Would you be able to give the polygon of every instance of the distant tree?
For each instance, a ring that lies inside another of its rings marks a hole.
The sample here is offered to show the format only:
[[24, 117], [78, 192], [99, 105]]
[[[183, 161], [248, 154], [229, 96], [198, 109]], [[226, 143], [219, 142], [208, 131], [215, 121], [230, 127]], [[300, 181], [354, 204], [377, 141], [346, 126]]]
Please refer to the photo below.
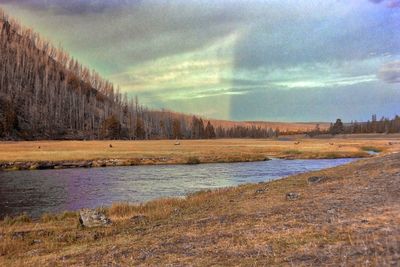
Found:
[[331, 126], [329, 132], [333, 135], [340, 134], [344, 132], [344, 127], [342, 122], [341, 119], [338, 118], [334, 124], [332, 125]]
[[201, 139], [206, 138], [204, 124], [203, 120], [200, 117], [198, 125], [199, 137]]
[[194, 139], [200, 139], [205, 138], [205, 133], [203, 120], [200, 117], [200, 119], [195, 116], [192, 117], [191, 134], [191, 138]]
[[316, 124], [315, 129], [314, 129], [307, 133], [308, 136], [310, 137], [314, 137], [319, 135], [320, 133], [321, 135], [321, 132], [319, 124]]
[[176, 139], [180, 139], [182, 138], [181, 125], [180, 121], [178, 119], [174, 119], [172, 124], [173, 138]]
[[279, 128], [276, 128], [275, 133], [275, 137], [278, 138], [280, 134], [281, 133]]
[[208, 139], [212, 139], [216, 137], [216, 134], [213, 126], [210, 122], [209, 120], [205, 129], [205, 137]]
[[103, 138], [110, 139], [119, 139], [121, 134], [121, 125], [115, 115], [113, 115], [104, 120], [104, 121], [102, 125], [102, 134]]
[[223, 127], [219, 126], [218, 126], [216, 130], [216, 137], [219, 138], [225, 138], [226, 136], [226, 131]]
[[2, 122], [0, 120], [0, 138], [4, 136], [4, 127]]
[[137, 118], [136, 123], [135, 131], [135, 135], [137, 139], [145, 139], [146, 134], [143, 121], [141, 118]]

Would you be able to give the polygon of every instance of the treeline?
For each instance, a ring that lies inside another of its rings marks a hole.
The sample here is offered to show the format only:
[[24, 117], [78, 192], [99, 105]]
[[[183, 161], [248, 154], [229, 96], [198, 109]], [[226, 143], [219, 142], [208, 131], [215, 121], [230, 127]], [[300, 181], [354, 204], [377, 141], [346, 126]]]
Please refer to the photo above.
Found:
[[393, 119], [382, 117], [379, 121], [376, 115], [372, 115], [372, 119], [365, 122], [359, 122], [355, 121], [350, 123], [344, 124], [341, 119], [337, 119], [336, 122], [331, 124], [328, 133], [333, 135], [338, 134], [355, 134], [376, 133], [384, 133], [388, 134], [393, 133], [400, 133], [400, 118], [397, 114]]
[[54, 47], [31, 29], [23, 27], [0, 9], [0, 139], [23, 139], [27, 140], [38, 139], [168, 139], [183, 138], [187, 139], [228, 138], [262, 138], [275, 136], [280, 132], [270, 129], [235, 126], [231, 128], [214, 127], [210, 122], [205, 122], [200, 118], [175, 113], [168, 111], [158, 111], [150, 110], [140, 104], [137, 98], [129, 98], [110, 82], [100, 77], [98, 73], [83, 66], [61, 49]]

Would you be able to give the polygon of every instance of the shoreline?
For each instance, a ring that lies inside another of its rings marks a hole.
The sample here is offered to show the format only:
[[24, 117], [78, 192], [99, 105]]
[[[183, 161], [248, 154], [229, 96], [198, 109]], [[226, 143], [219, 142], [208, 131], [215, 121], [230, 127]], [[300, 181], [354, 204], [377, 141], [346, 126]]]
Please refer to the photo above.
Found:
[[256, 155], [252, 157], [241, 159], [203, 159], [195, 157], [189, 158], [185, 161], [175, 159], [159, 158], [145, 158], [123, 159], [106, 159], [62, 161], [26, 161], [4, 162], [0, 162], [0, 171], [42, 170], [57, 169], [88, 168], [111, 167], [136, 166], [174, 165], [195, 165], [202, 164], [225, 163], [236, 163], [253, 162], [268, 161], [273, 159], [290, 160], [305, 159], [303, 160], [324, 159], [355, 158], [369, 158], [374, 156], [367, 153], [352, 153], [350, 154], [344, 154], [338, 155], [329, 154], [281, 155], [272, 155], [263, 157], [263, 156]]

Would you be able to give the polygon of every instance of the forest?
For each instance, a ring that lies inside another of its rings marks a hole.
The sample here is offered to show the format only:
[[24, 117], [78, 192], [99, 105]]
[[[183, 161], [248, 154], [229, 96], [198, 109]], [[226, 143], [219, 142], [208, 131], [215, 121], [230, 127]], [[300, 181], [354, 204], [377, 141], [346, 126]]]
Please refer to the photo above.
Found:
[[350, 123], [342, 123], [341, 119], [337, 119], [335, 123], [332, 123], [328, 131], [331, 135], [340, 134], [354, 134], [375, 133], [383, 133], [387, 134], [394, 133], [400, 133], [400, 116], [396, 115], [393, 119], [388, 119], [390, 118], [382, 117], [379, 121], [377, 118], [377, 114], [373, 114], [371, 119], [366, 122], [360, 122], [354, 121]]
[[227, 128], [219, 127], [215, 129], [213, 125], [199, 117], [186, 115], [164, 110], [160, 111], [151, 110], [140, 104], [137, 97], [133, 98], [121, 93], [120, 88], [103, 78], [96, 72], [82, 65], [61, 48], [57, 48], [42, 38], [31, 29], [24, 27], [10, 17], [0, 9], [0, 138], [4, 140], [68, 139], [88, 140], [99, 139], [169, 139], [182, 138], [186, 139], [235, 138], [266, 138], [276, 136], [279, 132], [268, 128], [235, 126]]

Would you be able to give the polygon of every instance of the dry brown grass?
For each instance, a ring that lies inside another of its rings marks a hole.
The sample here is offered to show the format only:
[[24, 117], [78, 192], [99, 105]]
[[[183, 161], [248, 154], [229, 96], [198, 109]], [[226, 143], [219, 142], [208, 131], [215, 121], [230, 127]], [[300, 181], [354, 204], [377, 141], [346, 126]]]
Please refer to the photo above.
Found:
[[[0, 222], [0, 266], [109, 265], [153, 265], [193, 265], [197, 266], [222, 265], [252, 266], [257, 265], [312, 265], [316, 266], [365, 265], [381, 266], [394, 265], [400, 261], [400, 154], [392, 154], [363, 160], [340, 167], [294, 176], [267, 183], [249, 184], [236, 187], [195, 193], [184, 199], [160, 199], [140, 205], [130, 205], [126, 203], [117, 203], [105, 210], [113, 222], [112, 226], [87, 229], [76, 228], [77, 216], [58, 216], [54, 219], [12, 224]], [[308, 185], [307, 178], [314, 175], [327, 176], [326, 180], [316, 184]], [[300, 193], [300, 199], [289, 202], [284, 196], [289, 192]]]
[[[373, 147], [383, 151], [393, 151], [400, 150], [400, 143], [393, 141], [394, 145], [389, 145], [390, 140], [397, 140], [400, 135], [383, 135], [379, 138], [375, 136], [370, 138], [366, 137], [360, 138], [353, 136], [346, 138], [322, 139], [299, 139], [287, 141], [270, 140], [238, 139], [206, 140], [182, 140], [180, 146], [175, 146], [173, 141], [166, 140], [158, 141], [46, 141], [24, 142], [0, 142], [0, 162], [32, 162], [43, 161], [62, 162], [86, 160], [92, 161], [104, 159], [114, 161], [103, 165], [167, 164], [186, 164], [193, 159], [200, 163], [221, 162], [254, 161], [263, 160], [267, 157], [306, 158], [363, 157], [368, 155], [362, 148]], [[109, 147], [110, 142], [114, 147]]]

